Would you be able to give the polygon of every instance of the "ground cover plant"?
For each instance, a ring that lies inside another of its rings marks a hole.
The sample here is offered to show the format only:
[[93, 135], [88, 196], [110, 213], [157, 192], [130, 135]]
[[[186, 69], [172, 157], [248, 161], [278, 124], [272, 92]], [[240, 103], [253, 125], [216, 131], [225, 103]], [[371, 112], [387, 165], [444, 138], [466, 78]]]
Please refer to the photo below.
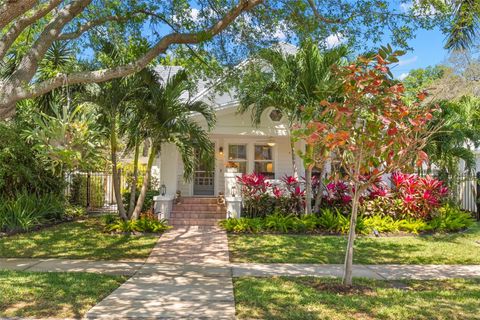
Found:
[[478, 301], [480, 297], [480, 279], [462, 279], [419, 281], [397, 281], [393, 282], [361, 279], [356, 279], [354, 287], [341, 287], [339, 279], [309, 278], [251, 278], [247, 277], [234, 279], [234, 286], [237, 317], [241, 319], [417, 319], [479, 319], [478, 310]]
[[34, 272], [6, 271], [0, 270], [0, 317], [11, 318], [17, 317], [48, 318], [82, 318], [87, 311], [123, 283], [127, 278], [123, 276], [114, 276], [89, 273], [64, 273]]
[[[450, 234], [442, 233], [426, 235], [379, 237], [363, 236], [358, 237], [355, 245], [356, 251], [354, 258], [354, 263], [363, 264], [480, 264], [480, 224], [476, 224], [464, 232]], [[344, 236], [288, 234], [232, 234], [228, 234], [230, 253], [230, 258], [233, 262], [284, 263], [303, 263], [342, 264], [344, 259], [346, 240]]]
[[96, 217], [83, 220], [66, 223], [61, 224], [38, 231], [10, 236], [0, 237], [0, 257], [45, 258], [63, 258], [82, 259], [105, 260], [118, 260], [145, 259], [149, 254], [156, 242], [158, 238], [152, 235], [137, 236], [122, 234], [109, 234], [104, 231], [105, 225], [100, 217]]
[[159, 220], [154, 214], [150, 213], [143, 213], [139, 219], [133, 220], [129, 220], [125, 221], [117, 218], [117, 217], [108, 216], [104, 217], [105, 224], [105, 230], [110, 232], [133, 233], [162, 233], [172, 228], [168, 225], [168, 221], [164, 219]]

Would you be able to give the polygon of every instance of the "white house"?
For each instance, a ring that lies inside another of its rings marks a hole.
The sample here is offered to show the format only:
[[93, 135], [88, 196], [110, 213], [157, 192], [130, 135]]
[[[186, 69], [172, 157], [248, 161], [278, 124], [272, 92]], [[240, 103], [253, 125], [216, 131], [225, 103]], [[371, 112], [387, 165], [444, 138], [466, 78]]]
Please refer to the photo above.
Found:
[[[231, 195], [231, 190], [226, 186], [225, 175], [230, 167], [236, 167], [239, 173], [246, 173], [259, 172], [273, 179], [279, 179], [285, 175], [291, 175], [293, 171], [289, 132], [288, 126], [285, 118], [275, 107], [265, 111], [258, 126], [253, 125], [250, 112], [241, 115], [237, 112], [239, 104], [234, 91], [221, 94], [217, 93], [214, 88], [208, 87], [204, 81], [198, 84], [198, 93], [191, 99], [202, 101], [212, 106], [216, 112], [217, 120], [215, 127], [210, 132], [210, 137], [215, 146], [214, 170], [207, 171], [201, 166], [197, 167], [192, 181], [184, 181], [183, 176], [183, 166], [182, 161], [174, 145], [165, 145], [156, 164], [158, 168], [160, 183], [165, 185], [167, 196], [172, 196], [179, 190], [182, 196], [216, 196], [220, 193]], [[156, 69], [164, 80], [178, 71], [179, 67], [162, 67]], [[303, 175], [301, 158], [296, 155], [296, 161], [300, 176]], [[198, 115], [198, 122], [206, 128], [206, 122]]]

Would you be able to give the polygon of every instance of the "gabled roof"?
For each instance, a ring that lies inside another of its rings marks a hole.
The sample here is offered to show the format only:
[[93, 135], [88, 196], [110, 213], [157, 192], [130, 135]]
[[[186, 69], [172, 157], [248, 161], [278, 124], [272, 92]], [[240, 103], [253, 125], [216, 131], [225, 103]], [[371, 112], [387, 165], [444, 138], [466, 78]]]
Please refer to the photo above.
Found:
[[[237, 91], [233, 88], [226, 92], [220, 93], [214, 88], [223, 81], [222, 77], [217, 79], [199, 79], [196, 84], [196, 90], [192, 94], [185, 93], [181, 96], [186, 100], [189, 99], [195, 101], [200, 100], [209, 104], [213, 107], [218, 110], [231, 107], [237, 107], [238, 103], [237, 95]], [[154, 69], [159, 75], [162, 81], [166, 81], [184, 67], [179, 66], [158, 66]], [[291, 44], [283, 42], [279, 42], [271, 48], [281, 51], [287, 55], [294, 54], [298, 51], [297, 47]], [[240, 68], [251, 61], [248, 58], [235, 67]]]

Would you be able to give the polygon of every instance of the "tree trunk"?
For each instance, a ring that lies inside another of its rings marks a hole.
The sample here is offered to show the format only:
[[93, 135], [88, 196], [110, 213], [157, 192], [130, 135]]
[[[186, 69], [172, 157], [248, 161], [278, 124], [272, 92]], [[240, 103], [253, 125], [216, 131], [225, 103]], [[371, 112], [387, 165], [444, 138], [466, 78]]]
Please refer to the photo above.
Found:
[[312, 198], [312, 166], [310, 165], [306, 167], [305, 178], [306, 185], [305, 190], [305, 199], [306, 203], [305, 208], [305, 214], [311, 214], [312, 212], [312, 204], [311, 206]]
[[110, 137], [111, 150], [112, 172], [113, 184], [115, 197], [117, 204], [118, 211], [121, 218], [126, 221], [128, 219], [123, 202], [121, 192], [120, 179], [119, 172], [117, 166], [117, 160], [116, 156], [117, 148], [116, 125], [115, 120], [112, 120], [112, 123]]
[[[305, 167], [305, 199], [306, 203], [305, 208], [305, 214], [311, 214], [312, 212], [312, 204], [311, 206], [312, 198], [312, 173], [313, 165], [312, 165], [309, 160]], [[312, 146], [308, 145], [306, 147], [306, 156], [310, 159], [311, 159], [313, 151], [313, 150]]]
[[157, 153], [157, 149], [153, 146], [152, 145], [151, 149], [143, 182], [139, 197], [136, 204], [135, 208], [132, 214], [132, 220], [138, 219], [140, 215], [145, 199], [148, 188], [150, 181], [151, 175], [151, 171], [153, 164], [154, 159]]
[[314, 214], [315, 213], [319, 212], [322, 200], [323, 190], [323, 180], [325, 173], [325, 165], [324, 165], [320, 174], [319, 181], [319, 183], [317, 193], [315, 199], [315, 204], [313, 210]]
[[290, 137], [291, 158], [292, 164], [293, 177], [298, 178], [298, 170], [296, 162], [294, 141], [292, 137]]
[[140, 145], [138, 141], [137, 140], [135, 147], [133, 175], [132, 184], [130, 190], [129, 210], [128, 213], [129, 218], [131, 218], [133, 212], [135, 207], [136, 194], [136, 190], [138, 178], [138, 169], [139, 153]]
[[344, 269], [343, 284], [348, 286], [352, 285], [352, 276], [353, 260], [354, 242], [356, 234], [355, 232], [357, 220], [358, 205], [360, 193], [357, 182], [355, 185], [355, 189], [352, 206], [350, 225], [347, 247], [345, 258]]

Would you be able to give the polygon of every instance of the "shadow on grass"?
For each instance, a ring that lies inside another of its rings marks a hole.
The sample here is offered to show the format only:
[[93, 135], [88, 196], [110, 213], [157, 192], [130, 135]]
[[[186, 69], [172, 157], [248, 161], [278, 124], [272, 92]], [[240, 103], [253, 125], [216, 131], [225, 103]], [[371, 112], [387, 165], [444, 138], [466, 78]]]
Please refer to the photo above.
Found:
[[49, 258], [57, 257], [83, 259], [107, 260], [143, 258], [147, 257], [156, 242], [158, 238], [154, 236], [147, 236], [113, 235], [104, 233], [103, 228], [98, 218], [92, 218], [82, 221], [72, 222], [59, 225], [40, 231], [24, 234], [20, 234], [0, 239], [0, 257]]
[[235, 280], [235, 297], [237, 304], [237, 315], [240, 319], [244, 318], [261, 319], [476, 319], [478, 315], [478, 299], [480, 299], [480, 279], [467, 280], [419, 281], [408, 281], [404, 283], [408, 289], [401, 290], [392, 287], [391, 282], [356, 279], [355, 284], [371, 288], [363, 293], [339, 294], [338, 292], [318, 289], [337, 284], [340, 280], [330, 279], [306, 278], [240, 278]]
[[[478, 253], [479, 245], [474, 241], [480, 238], [480, 225], [476, 225], [467, 231], [454, 234], [444, 234], [413, 236], [385, 237], [376, 238], [370, 237], [358, 237], [355, 242], [354, 262], [363, 264], [480, 264], [480, 257]], [[289, 235], [229, 235], [229, 241], [231, 260], [235, 262], [282, 263], [312, 263], [335, 264], [343, 263], [346, 244], [346, 236]]]
[[127, 279], [124, 277], [82, 273], [38, 273], [7, 271], [0, 271], [0, 313], [0, 317], [30, 317], [41, 318], [48, 317], [65, 318], [69, 317], [80, 318], [94, 305], [105, 297]]

